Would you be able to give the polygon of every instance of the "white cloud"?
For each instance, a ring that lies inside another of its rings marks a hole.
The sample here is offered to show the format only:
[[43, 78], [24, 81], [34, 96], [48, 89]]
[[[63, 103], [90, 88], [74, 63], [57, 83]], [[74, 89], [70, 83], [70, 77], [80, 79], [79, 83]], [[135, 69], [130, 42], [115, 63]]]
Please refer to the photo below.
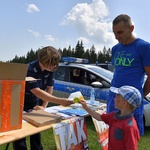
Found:
[[36, 32], [32, 30], [28, 29], [27, 31], [31, 33], [37, 38], [41, 36], [39, 32]]
[[40, 11], [38, 7], [34, 4], [29, 4], [27, 7], [27, 12], [30, 13], [36, 12]]
[[57, 42], [57, 39], [54, 38], [50, 35], [45, 35], [46, 39], [46, 40], [50, 41], [54, 43]]
[[76, 40], [78, 41], [82, 41], [84, 45], [85, 44], [89, 44], [89, 39], [88, 39], [85, 37], [80, 37]]
[[95, 42], [93, 43], [104, 45], [109, 45], [111, 46], [115, 44], [116, 42], [116, 41], [112, 32], [111, 23], [109, 20], [109, 18], [107, 18], [109, 14], [109, 11], [103, 0], [93, 0], [93, 2], [91, 4], [83, 3], [78, 4], [70, 10], [70, 12], [65, 16], [63, 22], [62, 21], [61, 25], [71, 25], [75, 26], [77, 31], [78, 31], [79, 36], [84, 37], [86, 37], [87, 41], [91, 41], [91, 43]]

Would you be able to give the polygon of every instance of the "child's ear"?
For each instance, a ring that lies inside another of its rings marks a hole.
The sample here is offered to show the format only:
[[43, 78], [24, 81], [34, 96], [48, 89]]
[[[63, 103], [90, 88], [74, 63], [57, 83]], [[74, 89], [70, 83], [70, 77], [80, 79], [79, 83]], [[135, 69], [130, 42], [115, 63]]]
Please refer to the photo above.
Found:
[[129, 103], [125, 100], [123, 104], [124, 104], [125, 108]]

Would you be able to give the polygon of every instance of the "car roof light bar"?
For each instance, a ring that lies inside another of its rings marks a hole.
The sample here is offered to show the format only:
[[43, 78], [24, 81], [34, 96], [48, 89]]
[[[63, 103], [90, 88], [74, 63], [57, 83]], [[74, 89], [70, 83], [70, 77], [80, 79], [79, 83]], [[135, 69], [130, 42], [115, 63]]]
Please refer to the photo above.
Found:
[[88, 61], [90, 60], [81, 58], [71, 57], [62, 57], [62, 61], [64, 62], [71, 63], [81, 63], [86, 64], [90, 62]]

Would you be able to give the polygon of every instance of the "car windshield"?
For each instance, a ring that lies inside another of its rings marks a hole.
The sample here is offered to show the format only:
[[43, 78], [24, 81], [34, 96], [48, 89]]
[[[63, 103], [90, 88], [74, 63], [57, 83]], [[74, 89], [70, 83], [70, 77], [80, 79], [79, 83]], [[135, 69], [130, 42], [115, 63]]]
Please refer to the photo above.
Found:
[[113, 72], [107, 70], [99, 67], [92, 66], [88, 66], [89, 69], [99, 74], [100, 74], [111, 81], [113, 77]]

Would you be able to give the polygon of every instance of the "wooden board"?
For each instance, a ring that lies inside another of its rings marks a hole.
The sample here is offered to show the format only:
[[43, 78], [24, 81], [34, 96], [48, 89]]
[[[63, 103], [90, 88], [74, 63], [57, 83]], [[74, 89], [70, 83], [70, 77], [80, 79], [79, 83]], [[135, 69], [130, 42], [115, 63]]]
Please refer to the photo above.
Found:
[[47, 112], [43, 110], [34, 110], [31, 112], [23, 114], [23, 119], [32, 124], [38, 127], [50, 124], [57, 123], [61, 121], [61, 117]]

